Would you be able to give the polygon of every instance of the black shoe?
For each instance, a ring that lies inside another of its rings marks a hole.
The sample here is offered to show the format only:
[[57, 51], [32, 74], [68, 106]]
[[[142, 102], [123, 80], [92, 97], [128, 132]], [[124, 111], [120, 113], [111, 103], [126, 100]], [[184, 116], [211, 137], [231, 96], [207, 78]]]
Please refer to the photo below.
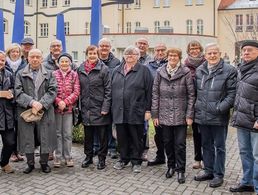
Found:
[[41, 164], [41, 166], [42, 172], [46, 173], [50, 173], [51, 171], [51, 169], [48, 164]]
[[213, 188], [220, 187], [223, 183], [223, 178], [216, 177], [214, 178], [210, 181], [209, 186]]
[[156, 157], [155, 159], [148, 161], [147, 166], [153, 166], [158, 165], [165, 164], [165, 160], [160, 160], [160, 159]]
[[181, 184], [185, 183], [185, 174], [181, 172], [179, 172], [177, 178], [179, 184]]
[[212, 180], [214, 178], [213, 174], [205, 173], [204, 174], [198, 175], [194, 177], [194, 180], [197, 181], [201, 181]]
[[28, 174], [32, 172], [35, 168], [34, 165], [28, 165], [28, 166], [23, 172], [23, 173]]
[[165, 175], [167, 177], [165, 178], [170, 178], [174, 175], [175, 171], [173, 168], [168, 168], [168, 169]]
[[254, 192], [254, 187], [253, 186], [249, 186], [241, 184], [236, 185], [238, 186], [230, 187], [229, 191], [232, 192]]
[[98, 164], [97, 165], [97, 169], [100, 170], [104, 169], [106, 167], [105, 164], [105, 160], [99, 160]]
[[86, 168], [89, 167], [90, 164], [93, 164], [93, 162], [92, 158], [90, 158], [86, 157], [84, 161], [83, 161], [81, 166], [82, 168]]

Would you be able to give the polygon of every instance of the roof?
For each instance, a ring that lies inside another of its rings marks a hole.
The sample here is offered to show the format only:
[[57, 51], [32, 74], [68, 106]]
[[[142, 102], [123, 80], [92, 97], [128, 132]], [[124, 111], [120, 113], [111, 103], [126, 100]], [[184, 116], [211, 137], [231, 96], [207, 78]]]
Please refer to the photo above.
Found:
[[219, 3], [219, 8], [217, 9], [221, 10], [232, 9], [236, 9], [253, 8], [258, 8], [258, 0], [221, 0], [220, 5]]
[[236, 0], [221, 0], [221, 1], [218, 8], [219, 10], [224, 9], [226, 9], [229, 5], [233, 4]]

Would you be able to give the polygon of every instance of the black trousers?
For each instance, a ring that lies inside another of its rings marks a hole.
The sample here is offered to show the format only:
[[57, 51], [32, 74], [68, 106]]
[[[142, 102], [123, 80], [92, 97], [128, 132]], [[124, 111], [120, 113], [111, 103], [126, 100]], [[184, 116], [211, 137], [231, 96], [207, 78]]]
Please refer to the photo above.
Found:
[[[46, 165], [48, 162], [49, 153], [40, 153], [40, 158], [39, 163], [42, 165]], [[34, 153], [26, 153], [27, 163], [29, 166], [33, 165], [35, 164]]]
[[157, 126], [159, 127], [155, 127], [155, 131], [154, 140], [157, 148], [156, 157], [158, 159], [162, 161], [165, 161], [165, 151], [163, 137], [163, 133], [162, 126]]
[[198, 127], [198, 124], [194, 123], [192, 125], [193, 134], [194, 150], [195, 157], [194, 158], [195, 161], [202, 161], [202, 146], [201, 135], [200, 131]]
[[0, 131], [1, 137], [2, 137], [2, 141], [3, 145], [1, 155], [1, 167], [2, 167], [6, 166], [9, 162], [10, 157], [14, 149], [15, 143], [15, 133], [14, 129], [7, 129], [3, 131]]
[[93, 158], [93, 151], [94, 135], [95, 133], [98, 138], [100, 145], [98, 152], [98, 156], [100, 160], [105, 160], [107, 155], [108, 147], [108, 143], [107, 126], [105, 125], [102, 125], [98, 126], [84, 126], [84, 136], [85, 134], [84, 141], [84, 152], [88, 158]]
[[176, 171], [184, 173], [185, 172], [186, 160], [186, 136], [187, 126], [185, 125], [181, 125], [179, 126], [163, 126], [163, 137], [168, 163], [167, 161], [167, 166], [170, 168], [175, 168]]
[[141, 157], [143, 150], [143, 136], [144, 124], [138, 124], [136, 125], [124, 123], [125, 124], [118, 124], [116, 125], [117, 135], [118, 146], [120, 154], [120, 157], [122, 161], [127, 162], [131, 161], [132, 165], [141, 165], [142, 161]]

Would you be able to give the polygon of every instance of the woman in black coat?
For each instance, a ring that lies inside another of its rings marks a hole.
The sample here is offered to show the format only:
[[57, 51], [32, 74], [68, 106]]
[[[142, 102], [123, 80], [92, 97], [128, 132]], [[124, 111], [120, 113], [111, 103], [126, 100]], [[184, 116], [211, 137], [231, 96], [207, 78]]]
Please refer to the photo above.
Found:
[[144, 120], [150, 120], [151, 96], [153, 79], [150, 71], [147, 66], [145, 66], [137, 62], [140, 56], [139, 49], [133, 46], [128, 46], [124, 52], [124, 59], [125, 63], [123, 63], [114, 70], [112, 77], [112, 109], [113, 123], [116, 125], [118, 145], [120, 150], [120, 159], [114, 166], [115, 169], [122, 169], [130, 160], [133, 167], [133, 172], [138, 174], [141, 170], [141, 165], [142, 161], [141, 157], [143, 150], [143, 140]]
[[13, 117], [14, 119], [14, 108], [13, 97], [14, 79], [12, 73], [5, 68], [6, 54], [2, 51], [0, 51], [0, 132], [2, 139], [3, 146], [1, 154], [1, 161], [0, 166], [1, 164], [2, 170], [6, 173], [10, 173], [14, 172], [12, 168], [9, 164], [9, 160], [13, 150], [15, 142], [14, 122]]
[[85, 137], [84, 142], [84, 153], [86, 154], [86, 158], [82, 163], [82, 167], [85, 168], [93, 163], [93, 146], [94, 134], [96, 133], [99, 139], [100, 143], [100, 148], [98, 152], [99, 161], [96, 169], [104, 169], [108, 146], [107, 131], [107, 126], [111, 124], [110, 111], [111, 98], [111, 94], [110, 79], [108, 68], [103, 62], [99, 60], [98, 55], [98, 50], [96, 46], [92, 45], [87, 48], [86, 51], [87, 60], [81, 64], [78, 70], [79, 79], [80, 83], [80, 96], [81, 106], [82, 122], [84, 126], [84, 133]]

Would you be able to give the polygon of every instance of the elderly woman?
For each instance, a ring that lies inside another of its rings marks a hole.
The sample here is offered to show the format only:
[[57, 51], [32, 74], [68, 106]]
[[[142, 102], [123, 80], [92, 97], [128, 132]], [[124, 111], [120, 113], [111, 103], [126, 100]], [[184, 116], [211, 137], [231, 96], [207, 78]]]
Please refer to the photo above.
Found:
[[54, 75], [57, 81], [57, 96], [55, 100], [55, 113], [57, 136], [57, 149], [55, 150], [54, 167], [61, 167], [61, 158], [64, 157], [67, 167], [73, 167], [74, 165], [71, 154], [72, 140], [72, 133], [73, 123], [72, 109], [77, 100], [80, 93], [80, 88], [78, 76], [77, 72], [71, 70], [72, 57], [67, 53], [62, 53], [58, 59], [59, 69], [53, 72]]
[[194, 111], [194, 104], [195, 98], [193, 81], [191, 75], [190, 70], [181, 64], [182, 52], [179, 48], [172, 48], [167, 50], [168, 63], [162, 66], [158, 71], [154, 81], [152, 97], [152, 113], [154, 125], [157, 126], [161, 125], [163, 129], [163, 139], [165, 147], [165, 151], [167, 156], [167, 163], [168, 169], [166, 173], [166, 178], [171, 178], [176, 171], [178, 174], [177, 179], [180, 184], [185, 182], [185, 178], [186, 152], [186, 137], [187, 125], [191, 125], [193, 121]]
[[107, 126], [111, 124], [110, 109], [111, 99], [111, 95], [110, 78], [108, 68], [98, 57], [98, 48], [93, 45], [87, 47], [86, 52], [86, 61], [82, 63], [78, 69], [81, 93], [80, 94], [81, 108], [82, 120], [84, 127], [84, 133], [85, 137], [84, 142], [84, 153], [86, 154], [86, 158], [82, 163], [82, 168], [86, 168], [93, 163], [93, 146], [94, 134], [96, 133], [100, 143], [100, 147], [98, 151], [98, 160], [97, 169], [101, 170], [105, 168], [105, 161], [108, 149], [108, 145]]
[[[191, 72], [193, 80], [195, 81], [196, 70], [202, 63], [206, 61], [203, 52], [203, 48], [199, 42], [194, 40], [194, 41], [189, 42], [187, 46], [187, 53], [188, 55], [185, 61], [185, 66], [189, 68]], [[202, 159], [202, 155], [201, 138], [201, 134], [196, 123], [193, 123], [192, 126], [193, 133], [194, 153], [195, 154], [194, 159], [195, 161], [192, 167], [195, 169], [203, 168], [202, 167], [201, 163]]]
[[[6, 69], [7, 69], [11, 72], [12, 72], [14, 77], [16, 76], [17, 72], [25, 67], [27, 63], [26, 61], [22, 59], [22, 51], [20, 45], [16, 43], [12, 43], [6, 50]], [[12, 155], [10, 160], [13, 162], [23, 161], [24, 160], [22, 156], [18, 153], [17, 148], [17, 133], [18, 129], [17, 122], [17, 116], [14, 117], [15, 121], [15, 135], [16, 137], [15, 142], [15, 146], [14, 146]]]
[[12, 73], [6, 69], [5, 68], [6, 54], [2, 51], [0, 51], [0, 108], [1, 106], [0, 113], [0, 132], [2, 139], [3, 146], [1, 154], [1, 160], [0, 164], [2, 168], [2, 171], [6, 173], [13, 173], [14, 171], [10, 165], [9, 164], [9, 159], [13, 151], [13, 148], [15, 143], [14, 120], [13, 121], [14, 115], [13, 93], [14, 87], [14, 81]]
[[149, 69], [138, 62], [140, 55], [139, 49], [133, 46], [128, 46], [124, 52], [124, 59], [125, 63], [123, 63], [115, 69], [112, 78], [112, 111], [113, 121], [116, 126], [117, 134], [117, 139], [120, 151], [120, 159], [114, 166], [115, 169], [122, 169], [130, 160], [133, 167], [133, 172], [137, 173], [141, 172], [141, 165], [142, 161], [141, 157], [143, 150], [143, 140], [144, 120], [149, 120], [151, 107], [151, 95], [153, 79]]

